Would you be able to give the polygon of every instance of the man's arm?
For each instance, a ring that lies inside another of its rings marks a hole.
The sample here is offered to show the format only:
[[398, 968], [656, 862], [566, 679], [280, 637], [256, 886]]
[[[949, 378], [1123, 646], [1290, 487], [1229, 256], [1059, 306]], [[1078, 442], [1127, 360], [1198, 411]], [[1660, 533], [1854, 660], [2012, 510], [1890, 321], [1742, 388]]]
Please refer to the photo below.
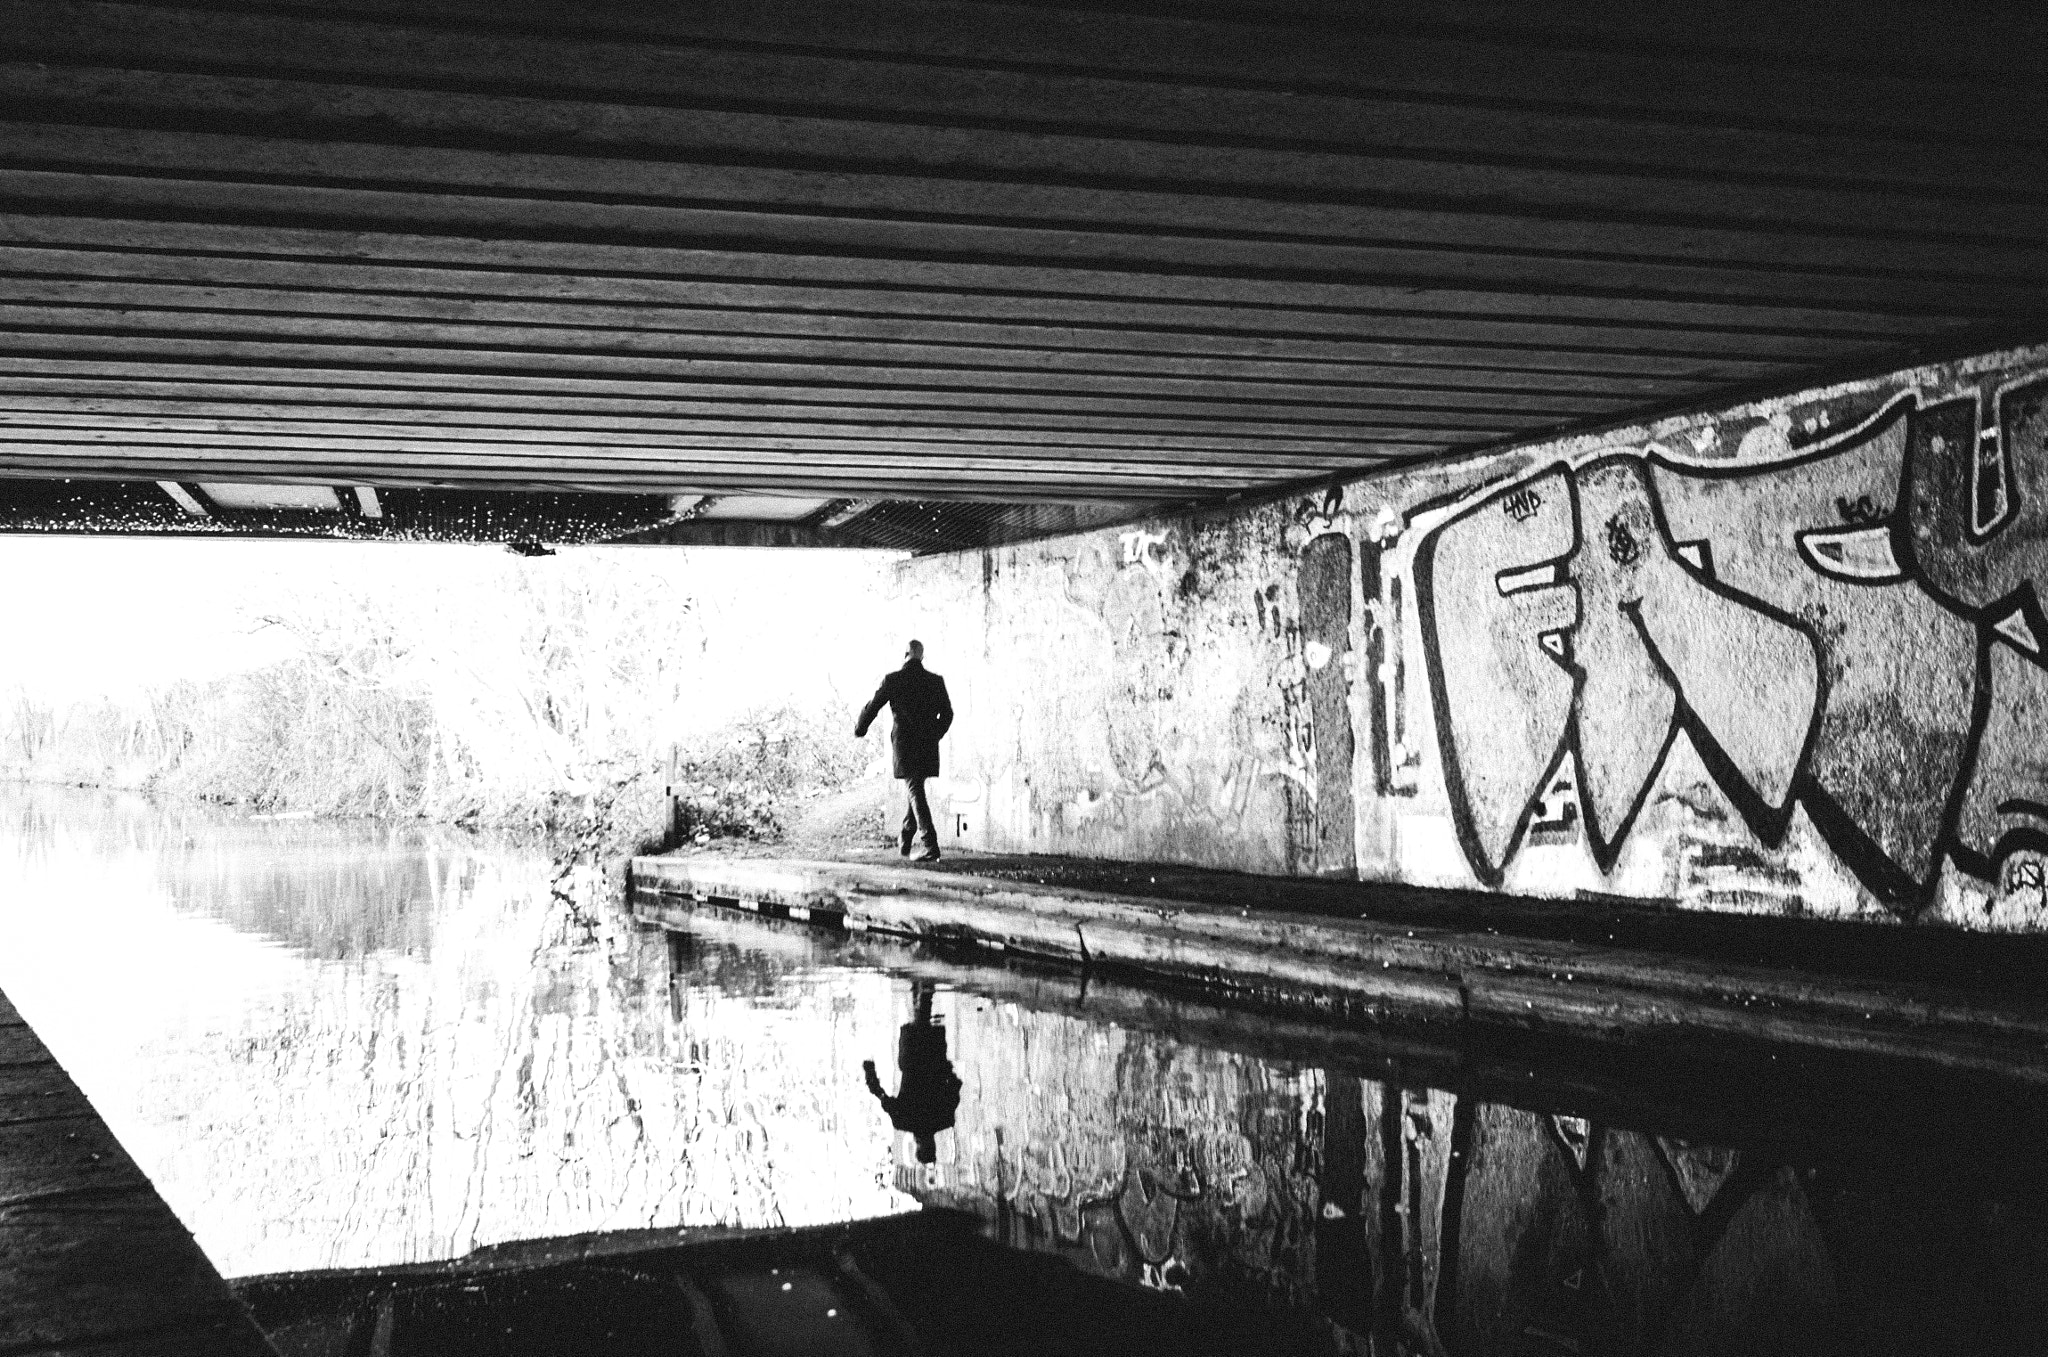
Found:
[[946, 734], [954, 720], [954, 713], [943, 677], [937, 680], [938, 717], [934, 740], [941, 738]]
[[895, 1125], [899, 1114], [902, 1099], [888, 1095], [879, 1081], [875, 1066], [872, 1061], [863, 1061], [863, 1070], [868, 1091], [877, 1100], [885, 1114]]
[[863, 738], [882, 707], [890, 701], [890, 676], [885, 676], [881, 685], [869, 702], [861, 711], [855, 729], [855, 738]]

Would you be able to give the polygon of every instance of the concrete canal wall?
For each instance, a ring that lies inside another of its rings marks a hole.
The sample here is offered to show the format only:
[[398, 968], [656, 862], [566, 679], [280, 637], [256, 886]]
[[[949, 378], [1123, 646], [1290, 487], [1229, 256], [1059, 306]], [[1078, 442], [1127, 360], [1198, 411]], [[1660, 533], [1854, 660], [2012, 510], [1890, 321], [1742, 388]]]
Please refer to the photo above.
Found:
[[[1024, 955], [1256, 1000], [1274, 1009], [1376, 1022], [1407, 1021], [1653, 1048], [1670, 1057], [1711, 1041], [1758, 1043], [1785, 1050], [1917, 1065], [2029, 1087], [2047, 1086], [2048, 1011], [2031, 996], [1901, 979], [1805, 972], [1790, 968], [1516, 934], [1513, 915], [1504, 910], [1501, 929], [1474, 930], [1363, 916], [1136, 896], [968, 875], [838, 862], [685, 855], [635, 858], [630, 871], [635, 915], [644, 923], [681, 926], [702, 911], [736, 908], [858, 933], [886, 934], [993, 955]], [[1785, 937], [1786, 962], [1800, 949]]]
[[0, 1352], [28, 1357], [62, 1353], [208, 1355], [212, 1357], [276, 1357], [277, 1350], [260, 1332], [213, 1265], [94, 1108], [5, 994], [0, 994]]
[[1668, 899], [1695, 908], [2029, 929], [2048, 922], [2048, 636], [2035, 584], [2048, 559], [2048, 347], [2012, 350], [1414, 472], [1379, 475], [1287, 500], [907, 563], [897, 579], [903, 625], [926, 641], [963, 714], [947, 744], [941, 817], [954, 842], [979, 847], [1494, 889], [1553, 897], [1595, 892]]

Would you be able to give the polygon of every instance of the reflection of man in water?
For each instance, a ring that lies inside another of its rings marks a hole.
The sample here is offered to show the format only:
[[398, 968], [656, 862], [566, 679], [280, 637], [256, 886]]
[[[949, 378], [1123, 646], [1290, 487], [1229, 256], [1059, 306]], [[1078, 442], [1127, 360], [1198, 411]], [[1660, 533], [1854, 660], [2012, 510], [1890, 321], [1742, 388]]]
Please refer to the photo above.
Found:
[[935, 1134], [953, 1127], [962, 1085], [947, 1057], [946, 1033], [932, 1018], [933, 989], [928, 985], [917, 985], [914, 1021], [899, 1028], [898, 1066], [901, 1079], [896, 1097], [885, 1094], [872, 1061], [862, 1062], [867, 1085], [896, 1129], [915, 1137], [917, 1161], [928, 1164], [936, 1161]]
[[875, 695], [861, 711], [854, 734], [861, 739], [884, 705], [893, 707], [892, 747], [894, 776], [907, 784], [909, 804], [900, 834], [901, 854], [909, 857], [914, 835], [921, 835], [924, 849], [917, 860], [930, 861], [940, 858], [937, 835], [926, 796], [925, 782], [940, 773], [939, 743], [955, 717], [943, 678], [923, 669], [923, 643], [912, 639], [907, 645], [903, 667], [885, 676]]

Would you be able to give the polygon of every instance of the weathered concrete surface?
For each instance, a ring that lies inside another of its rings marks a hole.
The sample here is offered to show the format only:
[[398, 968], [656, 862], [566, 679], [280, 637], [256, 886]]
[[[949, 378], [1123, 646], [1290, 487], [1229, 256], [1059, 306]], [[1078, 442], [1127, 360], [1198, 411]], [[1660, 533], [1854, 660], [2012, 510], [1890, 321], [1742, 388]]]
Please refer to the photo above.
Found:
[[80, 1092], [4, 996], [0, 996], [0, 1351], [21, 1357], [79, 1351], [134, 1357], [271, 1355], [275, 1352], [196, 1244]]
[[[2048, 934], [1995, 934], [1955, 929], [1843, 928], [1832, 919], [1676, 909], [1668, 902], [1605, 895], [1562, 899], [1346, 879], [1269, 876], [1169, 864], [957, 850], [921, 870], [986, 877], [1039, 886], [1345, 918], [1368, 918], [1388, 926], [1418, 926], [1649, 951], [1735, 965], [1789, 968], [1857, 983], [1902, 981], [2033, 996], [2048, 965]], [[785, 854], [888, 866], [898, 865], [893, 848]]]
[[872, 930], [1118, 968], [1250, 994], [1285, 1004], [1385, 1019], [1422, 1019], [1608, 1040], [1685, 1043], [1720, 1038], [1915, 1061], [2035, 1084], [2048, 1082], [2048, 1010], [2026, 1000], [1902, 982], [1876, 983], [1556, 940], [1094, 892], [907, 869], [823, 862], [699, 857], [640, 857], [631, 864], [636, 914], [653, 923], [696, 908], [699, 900], [785, 914], [858, 931]]
[[2029, 930], [2048, 924], [2048, 625], [2038, 588], [2048, 559], [2048, 348], [2012, 350], [1442, 466], [1353, 481], [1307, 497], [906, 564], [899, 579], [905, 625], [926, 640], [962, 711], [947, 751], [949, 821], [971, 846], [1572, 896], [1584, 890], [1670, 900], [1689, 908]]
[[945, 673], [963, 720], [948, 739], [946, 787], [953, 815], [967, 819], [967, 842], [993, 849], [1186, 862], [1272, 872], [1312, 870], [1313, 776], [1298, 605], [1291, 594], [1295, 561], [1273, 508], [1210, 520], [1178, 520], [985, 553], [933, 558], [903, 575], [907, 623], [927, 644], [935, 670]]

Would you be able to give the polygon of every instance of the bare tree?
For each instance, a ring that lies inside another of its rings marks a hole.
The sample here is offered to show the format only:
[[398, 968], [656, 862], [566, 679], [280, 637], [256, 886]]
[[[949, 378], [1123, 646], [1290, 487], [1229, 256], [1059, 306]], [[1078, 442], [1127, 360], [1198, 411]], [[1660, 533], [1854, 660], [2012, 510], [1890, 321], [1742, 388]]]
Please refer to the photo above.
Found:
[[48, 704], [37, 699], [24, 687], [16, 687], [10, 703], [11, 737], [25, 764], [33, 765], [50, 742], [56, 731], [56, 714]]

